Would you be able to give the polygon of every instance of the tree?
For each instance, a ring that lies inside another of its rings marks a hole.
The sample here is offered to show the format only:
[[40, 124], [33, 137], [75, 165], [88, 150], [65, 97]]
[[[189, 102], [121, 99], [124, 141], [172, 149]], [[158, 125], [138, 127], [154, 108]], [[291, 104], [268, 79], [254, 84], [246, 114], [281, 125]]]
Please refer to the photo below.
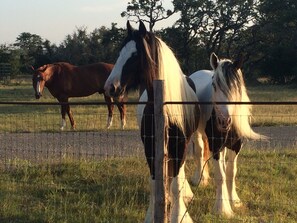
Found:
[[183, 38], [181, 42], [184, 50], [183, 56], [190, 67], [193, 63], [188, 62], [192, 59], [193, 54], [192, 50], [195, 49], [200, 52], [194, 56], [200, 56], [200, 58], [195, 58], [197, 62], [200, 59], [200, 65], [194, 65], [200, 68], [208, 63], [209, 56], [212, 52], [216, 52], [221, 56], [231, 58], [236, 56], [240, 53], [241, 47], [240, 43], [242, 39], [241, 33], [248, 29], [251, 25], [256, 11], [256, 0], [217, 1], [207, 0], [174, 0], [173, 3], [176, 11], [180, 12], [180, 18], [176, 23], [175, 27], [178, 27], [181, 31]]
[[124, 29], [116, 27], [117, 23], [112, 23], [111, 28], [112, 29], [101, 29], [101, 42], [100, 42], [102, 49], [103, 55], [102, 53], [101, 59], [106, 62], [114, 63], [117, 61], [115, 61], [118, 56], [118, 55], [122, 41], [126, 35], [126, 31]]
[[[20, 65], [20, 59], [19, 61], [20, 55], [20, 50], [16, 49], [10, 45], [0, 45], [0, 70], [1, 78], [5, 75], [10, 75], [8, 76], [15, 77], [18, 73], [19, 75]], [[4, 67], [4, 71], [3, 69]], [[6, 71], [5, 69], [6, 67]]]
[[43, 42], [42, 38], [38, 35], [29, 33], [27, 32], [23, 32], [18, 36], [14, 45], [16, 47], [20, 49], [20, 58], [21, 68], [21, 72], [26, 73], [28, 69], [31, 65], [37, 66], [40, 65], [36, 63], [36, 58], [37, 58], [41, 55], [43, 55]]
[[264, 74], [269, 75], [275, 83], [285, 84], [287, 82], [292, 79], [297, 78], [297, 63], [296, 65], [297, 57], [297, 6], [295, 0], [261, 0], [258, 8], [259, 12], [255, 26], [259, 27], [256, 35], [260, 40], [257, 44], [257, 49], [262, 56], [258, 66]]
[[128, 5], [126, 11], [122, 12], [121, 15], [123, 17], [136, 17], [137, 21], [142, 20], [143, 22], [147, 22], [149, 25], [149, 30], [153, 32], [153, 28], [158, 21], [164, 20], [168, 18], [176, 12], [173, 10], [168, 9], [166, 10], [163, 6], [164, 1], [162, 0], [133, 0], [130, 2], [128, 2]]
[[76, 65], [79, 65], [86, 64], [90, 61], [88, 61], [88, 57], [90, 54], [90, 50], [88, 46], [89, 41], [89, 37], [87, 33], [87, 27], [78, 27], [73, 33], [72, 35], [68, 34], [64, 40], [61, 44], [59, 48], [61, 58], [59, 59]]
[[118, 55], [119, 47], [126, 33], [123, 29], [117, 28], [117, 23], [112, 23], [111, 28], [107, 28], [104, 26], [94, 29], [91, 33], [87, 33], [86, 28], [87, 27], [77, 28], [72, 35], [67, 35], [65, 39], [57, 49], [56, 56], [57, 61], [65, 61], [76, 65], [80, 65], [93, 63], [101, 61], [103, 62], [114, 63]]

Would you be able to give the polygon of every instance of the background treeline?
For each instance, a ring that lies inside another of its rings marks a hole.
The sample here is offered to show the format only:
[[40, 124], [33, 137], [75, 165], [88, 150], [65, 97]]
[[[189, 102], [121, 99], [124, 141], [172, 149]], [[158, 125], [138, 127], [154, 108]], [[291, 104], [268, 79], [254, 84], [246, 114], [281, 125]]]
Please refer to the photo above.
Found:
[[[155, 32], [172, 47], [178, 58], [185, 73], [189, 74], [199, 69], [209, 69], [209, 56], [211, 52], [215, 52], [221, 57], [234, 58], [242, 54], [245, 59], [244, 70], [248, 81], [255, 82], [258, 77], [265, 77], [273, 83], [281, 84], [290, 83], [297, 80], [297, 5], [296, 0], [234, 0], [230, 1], [212, 0], [173, 0], [171, 9], [164, 8], [164, 0], [131, 0], [127, 5], [126, 10], [122, 12], [122, 16], [135, 21], [141, 19], [146, 22], [149, 29]], [[121, 42], [126, 34], [125, 28], [119, 28], [114, 22], [110, 28], [102, 26], [88, 33], [86, 27], [78, 27], [72, 34], [68, 34], [59, 45], [54, 44], [38, 35], [25, 32], [21, 33], [11, 45], [4, 44], [0, 45], [0, 74], [5, 76], [5, 69], [9, 69], [9, 75], [28, 73], [28, 68], [32, 65], [36, 68], [44, 64], [60, 61], [65, 61], [77, 65], [89, 64], [100, 61], [114, 63], [118, 55]], [[153, 27], [160, 21], [167, 19], [172, 16], [177, 19], [173, 26], [157, 30]]]

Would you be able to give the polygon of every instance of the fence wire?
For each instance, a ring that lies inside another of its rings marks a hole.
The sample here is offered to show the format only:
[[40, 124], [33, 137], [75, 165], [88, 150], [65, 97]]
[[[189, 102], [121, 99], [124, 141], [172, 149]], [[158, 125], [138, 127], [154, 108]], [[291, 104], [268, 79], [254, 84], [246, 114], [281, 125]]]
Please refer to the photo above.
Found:
[[[26, 104], [2, 103], [0, 107], [0, 181], [0, 194], [2, 201], [0, 212], [0, 222], [143, 222], [149, 203], [149, 172], [146, 161], [135, 114], [135, 103], [128, 104], [127, 127], [122, 131], [118, 112], [115, 108], [112, 129], [106, 130], [107, 110], [105, 104], [75, 104], [72, 108], [77, 126], [77, 130], [71, 130], [69, 122], [66, 131], [60, 131], [60, 124], [61, 118], [58, 104]], [[212, 214], [212, 208], [215, 197], [215, 190], [213, 182], [212, 159], [209, 163], [211, 179], [208, 188], [191, 186], [194, 196], [193, 202], [188, 206], [188, 210], [195, 222], [284, 222], [297, 222], [297, 195], [297, 167], [296, 163], [297, 153], [297, 121], [296, 104], [282, 104], [274, 105], [270, 104], [255, 104], [254, 109], [259, 111], [254, 117], [255, 123], [254, 130], [269, 137], [268, 141], [246, 141], [239, 156], [238, 163], [237, 185], [239, 195], [243, 203], [243, 207], [235, 210], [235, 217], [230, 220]], [[186, 175], [189, 181], [193, 172], [195, 161], [193, 155], [193, 146], [190, 142], [186, 168]], [[280, 107], [279, 112], [261, 113], [262, 109], [269, 107]]]

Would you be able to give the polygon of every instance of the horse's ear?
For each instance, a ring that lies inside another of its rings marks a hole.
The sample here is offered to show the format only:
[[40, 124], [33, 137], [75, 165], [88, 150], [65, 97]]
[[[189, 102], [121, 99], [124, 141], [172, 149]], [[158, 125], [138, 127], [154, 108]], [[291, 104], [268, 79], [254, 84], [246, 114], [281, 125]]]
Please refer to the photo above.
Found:
[[233, 62], [234, 67], [237, 69], [241, 69], [243, 65], [244, 59], [245, 58], [241, 55], [239, 55], [238, 59]]
[[143, 22], [140, 20], [139, 23], [139, 31], [140, 35], [145, 36], [147, 32], [146, 28]]
[[34, 74], [35, 69], [34, 69], [33, 65], [26, 65], [26, 67], [25, 68], [28, 73], [33, 74]]
[[213, 53], [215, 52], [211, 53], [210, 58], [210, 64], [213, 70], [215, 70], [217, 68], [219, 61], [219, 59], [215, 53]]
[[126, 26], [127, 24], [127, 28], [128, 36], [131, 36], [133, 31], [133, 29], [131, 25], [130, 24], [129, 20], [128, 19]]

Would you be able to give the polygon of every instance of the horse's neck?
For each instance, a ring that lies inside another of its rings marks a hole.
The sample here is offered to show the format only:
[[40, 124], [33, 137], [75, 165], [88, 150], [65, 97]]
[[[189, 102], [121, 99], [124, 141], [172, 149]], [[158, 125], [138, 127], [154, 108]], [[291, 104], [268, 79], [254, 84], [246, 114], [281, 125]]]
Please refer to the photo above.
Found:
[[59, 78], [56, 73], [53, 73], [45, 83], [45, 88], [46, 86], [53, 96], [54, 96], [58, 93], [55, 92], [59, 92], [61, 90], [60, 87], [62, 85], [58, 84], [60, 83]]

